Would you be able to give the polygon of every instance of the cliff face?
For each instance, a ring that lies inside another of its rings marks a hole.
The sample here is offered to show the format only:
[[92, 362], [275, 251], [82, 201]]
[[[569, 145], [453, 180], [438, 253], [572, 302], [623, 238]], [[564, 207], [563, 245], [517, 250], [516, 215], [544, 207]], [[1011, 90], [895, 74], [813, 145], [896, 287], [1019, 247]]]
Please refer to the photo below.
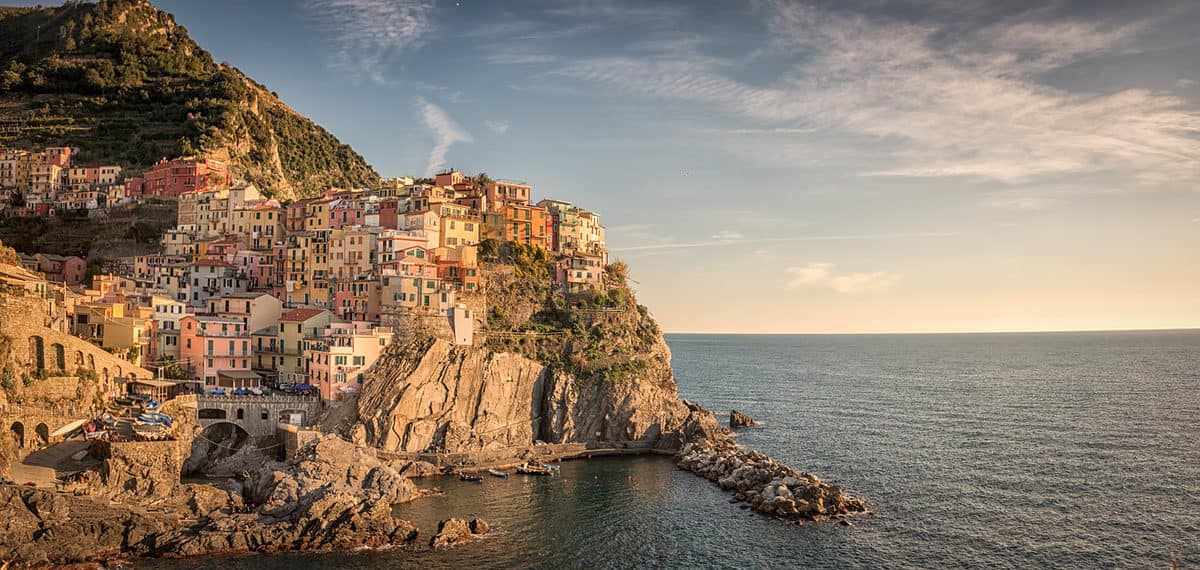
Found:
[[670, 364], [670, 351], [647, 309], [638, 305], [626, 283], [626, 268], [621, 262], [605, 269], [606, 292], [566, 295], [555, 283], [553, 259], [545, 250], [509, 243], [488, 256], [482, 295], [462, 298], [482, 317], [475, 347], [460, 347], [443, 340], [417, 338], [390, 348], [367, 377], [358, 404], [359, 426], [353, 429], [355, 439], [387, 451], [461, 453], [487, 450], [489, 458], [502, 456], [509, 449], [514, 457], [534, 443], [584, 443], [592, 447], [676, 449], [693, 436], [720, 430], [710, 413], [680, 400]]
[[440, 339], [421, 352], [419, 345], [391, 352], [378, 366], [379, 372], [370, 379], [358, 403], [367, 443], [385, 450], [409, 452], [431, 451], [460, 452], [528, 446], [539, 440], [549, 443], [633, 444], [646, 447], [674, 448], [681, 444], [679, 435], [692, 412], [679, 398], [669, 367], [663, 360], [658, 368], [646, 367], [639, 377], [620, 382], [592, 381], [554, 370], [515, 353], [499, 353], [486, 348], [455, 347]]

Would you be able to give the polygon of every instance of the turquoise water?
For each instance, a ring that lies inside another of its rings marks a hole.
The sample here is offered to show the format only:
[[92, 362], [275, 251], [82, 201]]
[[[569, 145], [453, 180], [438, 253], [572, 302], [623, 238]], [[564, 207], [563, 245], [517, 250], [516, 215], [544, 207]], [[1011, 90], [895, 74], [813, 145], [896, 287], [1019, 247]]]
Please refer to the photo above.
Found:
[[790, 526], [741, 510], [711, 483], [675, 469], [668, 459], [650, 457], [567, 462], [558, 478], [487, 479], [481, 486], [447, 479], [424, 482], [447, 489], [447, 495], [400, 508], [423, 530], [423, 543], [439, 518], [483, 516], [498, 530], [486, 538], [442, 553], [408, 549], [381, 552], [138, 562], [144, 568], [639, 568], [948, 568], [1131, 568], [1166, 567], [1173, 550], [1192, 568], [1200, 561], [1200, 332], [1074, 333], [1070, 334], [794, 336], [669, 335], [681, 395], [725, 413], [733, 407], [765, 422], [741, 432], [741, 442], [800, 468], [814, 471], [869, 499], [876, 513], [851, 528], [831, 525]]

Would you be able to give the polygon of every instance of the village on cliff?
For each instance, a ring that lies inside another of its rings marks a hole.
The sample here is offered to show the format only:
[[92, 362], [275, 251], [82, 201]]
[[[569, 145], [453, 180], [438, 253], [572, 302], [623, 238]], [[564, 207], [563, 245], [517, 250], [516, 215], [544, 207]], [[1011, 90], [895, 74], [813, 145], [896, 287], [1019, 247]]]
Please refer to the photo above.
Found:
[[[50, 303], [51, 328], [93, 344], [152, 373], [117, 379], [117, 370], [103, 370], [121, 385], [114, 397], [130, 394], [161, 400], [192, 393], [227, 396], [285, 392], [336, 401], [361, 391], [363, 375], [402, 331], [401, 320], [415, 318], [444, 321], [456, 344], [471, 344], [482, 295], [482, 256], [505, 243], [540, 248], [554, 255], [557, 283], [567, 293], [602, 292], [608, 257], [600, 215], [555, 199], [536, 200], [528, 183], [446, 171], [431, 179], [387, 178], [377, 188], [329, 189], [317, 197], [282, 202], [237, 179], [224, 162], [208, 158], [186, 157], [161, 161], [137, 177], [124, 177], [120, 165], [76, 166], [72, 147], [51, 147], [38, 150], [0, 150], [0, 213], [5, 216], [48, 217], [82, 211], [95, 218], [148, 199], [177, 201], [178, 223], [162, 237], [160, 253], [104, 260], [103, 269], [86, 283], [88, 260], [33, 251], [20, 254], [20, 266], [0, 264], [2, 284], [40, 297]], [[59, 345], [34, 347], [39, 370], [73, 370], [77, 366]]]

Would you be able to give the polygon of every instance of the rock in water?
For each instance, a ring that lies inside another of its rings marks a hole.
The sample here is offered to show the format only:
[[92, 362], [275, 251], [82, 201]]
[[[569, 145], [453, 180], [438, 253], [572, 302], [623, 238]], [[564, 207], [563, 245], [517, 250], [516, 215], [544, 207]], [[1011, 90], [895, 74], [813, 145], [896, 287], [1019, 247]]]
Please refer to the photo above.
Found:
[[489, 524], [481, 518], [475, 518], [470, 521], [470, 527], [472, 534], [480, 535], [489, 533], [491, 529]]
[[751, 426], [759, 424], [757, 421], [747, 415], [735, 410], [731, 410], [729, 424], [731, 428], [738, 428]]
[[747, 502], [751, 508], [765, 514], [788, 520], [818, 520], [841, 519], [848, 515], [867, 512], [867, 502], [843, 492], [841, 487], [824, 483], [815, 475], [801, 472], [782, 464], [756, 451], [746, 451], [729, 439], [717, 438], [686, 444], [676, 456], [676, 463], [681, 468], [695, 473], [719, 484], [723, 489], [736, 490], [733, 499]]
[[436, 548], [453, 545], [468, 540], [472, 537], [471, 527], [467, 521], [456, 518], [452, 518], [441, 521], [439, 524], [437, 534], [430, 540], [430, 546]]

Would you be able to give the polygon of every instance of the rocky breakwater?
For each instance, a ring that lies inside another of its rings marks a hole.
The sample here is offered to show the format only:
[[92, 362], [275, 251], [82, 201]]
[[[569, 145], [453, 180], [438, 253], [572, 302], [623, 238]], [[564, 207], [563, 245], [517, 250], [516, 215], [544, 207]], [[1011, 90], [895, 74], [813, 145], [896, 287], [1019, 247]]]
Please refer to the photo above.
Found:
[[849, 525], [849, 515], [867, 513], [866, 501], [847, 494], [838, 486], [822, 482], [816, 475], [799, 471], [776, 461], [761, 453], [743, 449], [728, 439], [718, 438], [686, 444], [675, 457], [678, 466], [717, 483], [723, 489], [734, 492], [732, 502], [741, 502], [762, 513], [795, 522], [837, 520]]

